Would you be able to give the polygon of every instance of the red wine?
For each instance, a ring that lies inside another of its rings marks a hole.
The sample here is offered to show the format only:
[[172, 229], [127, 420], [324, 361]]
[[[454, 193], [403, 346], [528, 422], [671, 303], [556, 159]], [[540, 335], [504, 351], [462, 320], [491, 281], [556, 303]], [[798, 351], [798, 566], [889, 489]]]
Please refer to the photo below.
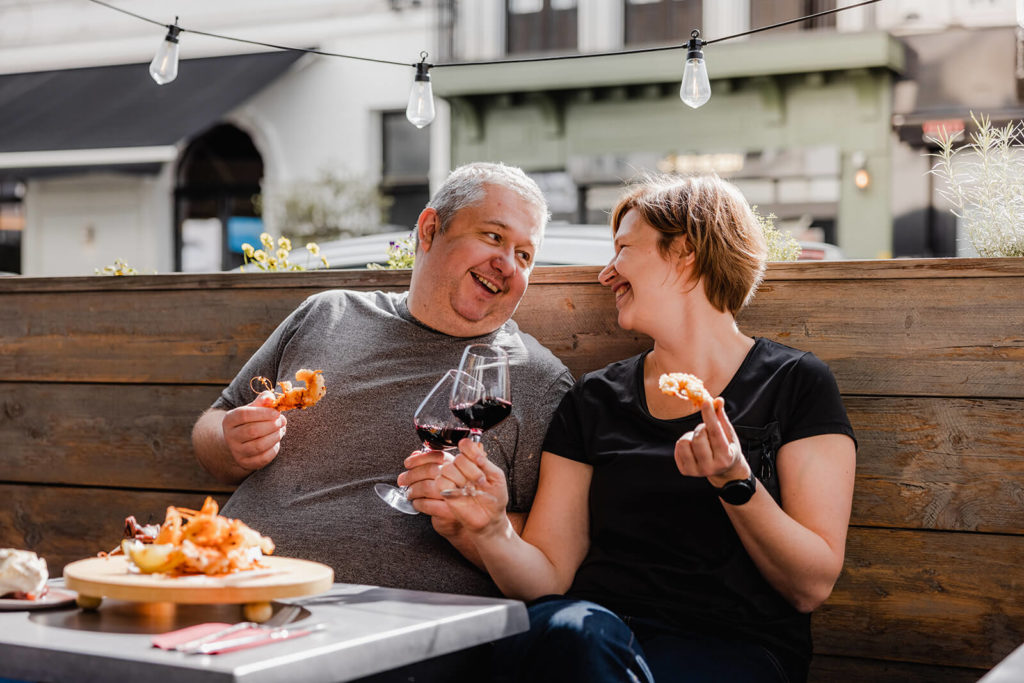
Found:
[[415, 426], [417, 433], [421, 440], [437, 450], [441, 450], [447, 447], [457, 446], [458, 442], [462, 439], [470, 436], [470, 431], [469, 427], [457, 425], [451, 426], [442, 426], [431, 424], [417, 424]]
[[452, 413], [472, 429], [486, 430], [495, 426], [505, 419], [510, 414], [512, 407], [511, 402], [502, 399], [487, 397], [472, 403], [460, 404], [452, 407]]

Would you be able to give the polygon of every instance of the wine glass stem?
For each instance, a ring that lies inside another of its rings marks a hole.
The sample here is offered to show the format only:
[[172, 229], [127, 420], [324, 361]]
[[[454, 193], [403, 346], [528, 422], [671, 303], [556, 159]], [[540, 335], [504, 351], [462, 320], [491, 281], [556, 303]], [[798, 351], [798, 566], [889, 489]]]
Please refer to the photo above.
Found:
[[482, 438], [482, 430], [472, 429], [470, 437], [471, 441], [477, 443], [481, 442]]

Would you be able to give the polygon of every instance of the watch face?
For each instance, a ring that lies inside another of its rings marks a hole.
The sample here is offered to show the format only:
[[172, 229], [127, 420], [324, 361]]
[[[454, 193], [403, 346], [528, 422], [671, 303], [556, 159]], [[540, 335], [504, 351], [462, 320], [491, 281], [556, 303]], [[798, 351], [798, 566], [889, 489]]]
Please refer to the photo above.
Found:
[[727, 503], [734, 505], [740, 505], [748, 502], [756, 491], [756, 481], [752, 475], [749, 479], [728, 482], [718, 490], [719, 497]]

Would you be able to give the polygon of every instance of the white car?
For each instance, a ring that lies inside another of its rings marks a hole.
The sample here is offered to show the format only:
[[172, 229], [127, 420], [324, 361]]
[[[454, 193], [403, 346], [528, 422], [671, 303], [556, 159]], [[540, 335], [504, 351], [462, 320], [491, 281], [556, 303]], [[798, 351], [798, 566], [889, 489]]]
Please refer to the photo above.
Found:
[[[536, 257], [536, 265], [606, 265], [614, 254], [610, 226], [557, 223], [550, 223], [545, 233], [545, 238]], [[387, 260], [387, 249], [389, 244], [410, 237], [413, 232], [395, 231], [321, 243], [320, 250], [332, 269], [362, 269], [369, 263], [385, 264]], [[837, 260], [845, 257], [836, 245], [818, 242], [800, 242], [801, 252], [798, 260]], [[308, 254], [304, 248], [296, 248], [289, 257], [290, 262], [313, 268], [322, 268], [319, 258]]]
[[[552, 223], [548, 227], [540, 250], [536, 256], [536, 265], [605, 265], [615, 253], [612, 246], [610, 227], [602, 226]], [[368, 263], [386, 264], [388, 244], [411, 237], [412, 232], [396, 231], [320, 243], [320, 254], [326, 258], [331, 269], [354, 269], [365, 268]], [[319, 258], [309, 255], [304, 248], [295, 248], [288, 258], [293, 263], [321, 268]]]

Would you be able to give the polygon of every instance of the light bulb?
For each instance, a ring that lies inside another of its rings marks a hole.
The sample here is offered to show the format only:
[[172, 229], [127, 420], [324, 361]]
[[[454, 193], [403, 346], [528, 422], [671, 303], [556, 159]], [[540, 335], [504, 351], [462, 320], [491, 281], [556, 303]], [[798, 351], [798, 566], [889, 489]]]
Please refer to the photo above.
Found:
[[855, 186], [859, 189], [864, 190], [870, 185], [871, 180], [869, 172], [864, 167], [856, 170], [854, 177]]
[[703, 45], [699, 38], [699, 31], [695, 30], [691, 34], [691, 38], [687, 46], [687, 56], [680, 91], [680, 99], [687, 105], [695, 109], [700, 107], [710, 99], [711, 89], [701, 46]]
[[171, 82], [176, 79], [178, 71], [179, 44], [178, 35], [181, 30], [176, 24], [168, 27], [168, 33], [158, 49], [150, 65], [149, 71], [151, 76], [157, 84], [163, 85]]
[[423, 60], [417, 66], [417, 70], [410, 94], [406, 112], [407, 119], [418, 128], [422, 128], [431, 123], [435, 117], [435, 110], [429, 72], [429, 66]]

